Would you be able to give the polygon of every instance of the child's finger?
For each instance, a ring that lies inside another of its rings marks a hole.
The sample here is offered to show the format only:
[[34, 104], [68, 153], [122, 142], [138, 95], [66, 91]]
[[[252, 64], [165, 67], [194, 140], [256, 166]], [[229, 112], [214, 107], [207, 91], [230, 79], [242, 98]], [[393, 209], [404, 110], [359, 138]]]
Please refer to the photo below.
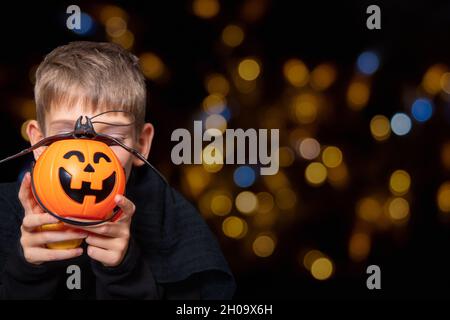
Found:
[[32, 202], [33, 202], [31, 212], [35, 214], [41, 214], [46, 213], [38, 203], [33, 199]]
[[121, 237], [123, 232], [122, 229], [123, 229], [123, 225], [116, 223], [112, 222], [108, 222], [97, 226], [77, 226], [77, 229], [88, 231], [90, 233], [113, 238]]
[[32, 247], [37, 246], [45, 245], [45, 244], [72, 240], [83, 239], [87, 237], [87, 233], [82, 233], [74, 231], [44, 231], [42, 232], [37, 232], [31, 235], [29, 241], [28, 245]]
[[27, 231], [32, 231], [36, 228], [45, 224], [50, 224], [57, 223], [59, 220], [56, 218], [47, 213], [40, 213], [36, 214], [32, 213], [26, 215], [23, 220], [22, 225]]
[[106, 266], [112, 266], [117, 265], [120, 259], [120, 254], [116, 252], [107, 250], [97, 247], [89, 245], [87, 249], [87, 254], [93, 259], [100, 262]]
[[31, 211], [31, 206], [32, 204], [31, 199], [32, 195], [31, 190], [31, 181], [30, 174], [28, 171], [24, 176], [20, 187], [18, 197], [21, 203], [24, 208], [25, 214], [26, 214]]
[[42, 248], [36, 247], [27, 249], [24, 253], [26, 260], [32, 263], [39, 263], [51, 261], [56, 261], [70, 259], [79, 256], [84, 252], [82, 248], [69, 249], [61, 250]]
[[117, 220], [119, 222], [128, 221], [131, 219], [135, 212], [135, 207], [134, 203], [124, 196], [120, 195], [116, 195], [115, 199], [117, 206], [118, 206], [122, 209], [122, 213], [121, 217]]
[[119, 249], [117, 245], [116, 244], [116, 238], [114, 238], [106, 237], [98, 235], [94, 235], [90, 234], [85, 240], [85, 242], [89, 245], [100, 248], [104, 249], [109, 250]]

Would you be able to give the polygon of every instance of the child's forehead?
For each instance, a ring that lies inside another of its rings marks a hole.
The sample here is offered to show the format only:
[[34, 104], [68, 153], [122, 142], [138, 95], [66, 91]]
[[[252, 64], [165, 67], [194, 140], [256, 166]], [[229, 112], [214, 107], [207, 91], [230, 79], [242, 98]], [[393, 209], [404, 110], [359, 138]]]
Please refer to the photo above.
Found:
[[48, 112], [46, 116], [46, 121], [49, 126], [58, 125], [56, 126], [67, 125], [74, 125], [77, 120], [81, 116], [85, 117], [86, 116], [90, 118], [95, 117], [92, 121], [106, 122], [116, 124], [127, 124], [132, 122], [132, 117], [128, 113], [122, 112], [113, 112], [113, 110], [97, 110], [95, 111], [86, 109], [74, 108], [60, 108], [58, 109], [54, 108]]
[[[81, 116], [85, 116], [92, 117], [98, 115], [100, 111], [92, 112], [85, 112], [51, 111], [46, 117], [46, 131], [51, 132], [59, 130], [69, 131], [73, 130], [77, 119]], [[124, 124], [129, 124], [133, 121], [127, 114], [115, 112], [113, 113], [108, 113], [97, 116], [96, 118], [92, 120], [96, 131], [103, 132], [121, 132], [126, 133], [131, 130], [131, 126], [124, 126]], [[99, 123], [94, 123], [98, 121]]]

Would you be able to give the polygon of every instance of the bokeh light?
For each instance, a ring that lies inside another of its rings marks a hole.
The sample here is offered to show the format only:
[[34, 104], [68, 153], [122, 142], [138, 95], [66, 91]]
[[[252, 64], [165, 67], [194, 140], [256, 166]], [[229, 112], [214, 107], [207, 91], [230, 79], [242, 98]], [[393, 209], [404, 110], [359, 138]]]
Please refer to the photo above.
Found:
[[371, 51], [368, 51], [361, 53], [358, 58], [357, 61], [358, 70], [362, 73], [366, 75], [370, 75], [374, 74], [377, 70], [379, 66], [379, 58], [377, 54]]
[[165, 67], [164, 64], [160, 58], [155, 54], [150, 52], [145, 52], [147, 53], [142, 53], [139, 57], [139, 59], [142, 71], [146, 78], [150, 79], [151, 80], [156, 80], [162, 77], [165, 71]]
[[388, 118], [382, 115], [375, 115], [371, 120], [370, 125], [370, 129], [371, 133], [375, 140], [379, 141], [383, 141], [388, 139], [390, 136], [391, 130], [390, 123]]
[[390, 218], [396, 222], [398, 222], [407, 219], [409, 215], [410, 211], [409, 205], [408, 201], [403, 198], [399, 197], [395, 197], [388, 200], [388, 211]]
[[185, 190], [187, 194], [191, 194], [192, 196], [197, 197], [207, 186], [211, 180], [210, 175], [200, 166], [186, 166], [184, 169], [184, 182], [186, 183]]
[[[249, 94], [255, 91], [257, 87], [255, 81], [247, 80], [242, 78], [239, 74], [239, 68], [238, 70], [238, 74], [233, 76], [233, 81], [236, 88], [239, 92], [245, 94]], [[250, 71], [247, 75], [252, 75]], [[259, 71], [255, 72], [259, 75]]]
[[326, 179], [327, 177], [327, 170], [325, 166], [322, 163], [318, 162], [314, 162], [310, 164], [306, 168], [305, 172], [305, 176], [306, 180], [310, 185], [317, 186], [321, 185]]
[[320, 145], [318, 141], [316, 139], [312, 138], [307, 138], [303, 139], [299, 146], [299, 151], [301, 156], [306, 159], [308, 160], [312, 160], [318, 157], [320, 153]]
[[440, 186], [437, 193], [437, 203], [440, 210], [444, 213], [450, 213], [450, 181], [447, 181]]
[[217, 129], [223, 132], [227, 129], [227, 122], [225, 118], [220, 114], [211, 114], [206, 118], [205, 125], [205, 129]]
[[336, 80], [337, 74], [335, 67], [330, 64], [320, 64], [312, 71], [311, 76], [311, 85], [314, 89], [319, 91], [328, 89]]
[[293, 104], [293, 109], [295, 116], [299, 123], [304, 124], [308, 124], [314, 122], [317, 116], [318, 112], [318, 100], [314, 95], [310, 94], [300, 94], [294, 99]]
[[219, 171], [222, 169], [224, 161], [223, 158], [223, 154], [221, 150], [212, 145], [208, 145], [203, 149], [202, 156], [203, 162], [202, 164], [204, 169], [208, 172], [214, 173]]
[[260, 192], [256, 195], [257, 197], [258, 206], [257, 211], [260, 213], [264, 213], [262, 214], [272, 211], [272, 210], [274, 206], [274, 199], [272, 195], [270, 193], [266, 192]]
[[226, 101], [224, 97], [220, 94], [209, 94], [203, 101], [202, 105], [204, 110], [209, 114], [220, 114], [225, 109], [226, 105]]
[[285, 173], [281, 170], [279, 170], [277, 174], [273, 175], [266, 175], [262, 176], [265, 186], [273, 193], [277, 191], [278, 189], [289, 186], [290, 182]]
[[236, 25], [229, 25], [224, 28], [224, 29], [222, 33], [222, 40], [227, 46], [232, 47], [236, 47], [240, 45], [243, 41], [245, 36], [243, 31], [242, 28]]
[[369, 100], [370, 94], [370, 89], [368, 83], [364, 81], [353, 81], [350, 85], [347, 92], [347, 102], [350, 108], [356, 111], [363, 109], [367, 104]]
[[278, 149], [278, 153], [279, 165], [282, 167], [288, 167], [293, 164], [293, 163], [295, 159], [295, 155], [291, 148], [282, 146]]
[[119, 37], [123, 35], [126, 32], [127, 28], [127, 24], [125, 20], [121, 17], [115, 16], [113, 16], [106, 21], [105, 25], [106, 33], [111, 37]]
[[248, 166], [239, 166], [234, 172], [233, 176], [235, 184], [239, 186], [240, 187], [245, 188], [250, 186], [254, 184], [256, 177], [255, 171], [250, 167]]
[[253, 192], [247, 191], [242, 191], [242, 192], [238, 194], [235, 200], [235, 205], [236, 207], [241, 213], [246, 214], [251, 214], [255, 212], [258, 206], [258, 200], [256, 196]]
[[358, 262], [362, 261], [367, 258], [369, 254], [371, 246], [371, 240], [368, 234], [363, 232], [357, 232], [353, 234], [352, 235], [349, 242], [349, 255], [352, 260]]
[[300, 260], [302, 261], [304, 267], [309, 271], [310, 271], [313, 263], [318, 259], [324, 257], [324, 255], [321, 251], [313, 249], [314, 250], [310, 250], [302, 257], [304, 258]]
[[253, 250], [255, 254], [259, 257], [265, 258], [271, 256], [273, 253], [275, 249], [275, 242], [273, 238], [267, 235], [260, 235], [254, 240], [253, 245]]
[[428, 93], [433, 95], [438, 93], [441, 89], [441, 79], [443, 75], [447, 72], [447, 67], [441, 64], [437, 64], [432, 66], [426, 71], [422, 80], [422, 86], [424, 90]]
[[219, 194], [215, 196], [214, 196], [211, 201], [211, 212], [218, 216], [224, 216], [230, 213], [232, 208], [232, 201], [230, 197], [228, 195], [224, 194]]
[[81, 36], [84, 36], [89, 35], [93, 32], [95, 24], [91, 16], [85, 12], [81, 12], [80, 17], [80, 28], [78, 29], [72, 29], [71, 31]]
[[128, 14], [121, 8], [117, 6], [111, 5], [107, 5], [102, 8], [100, 12], [99, 19], [101, 23], [106, 25], [107, 21], [112, 18], [116, 17], [120, 18], [126, 22], [127, 20], [128, 22]]
[[289, 141], [291, 145], [291, 146], [297, 149], [296, 151], [300, 152], [299, 149], [300, 144], [303, 139], [308, 138], [311, 136], [311, 132], [302, 126], [301, 128], [298, 127], [294, 129], [289, 133]]
[[242, 1], [242, 5], [240, 14], [242, 18], [243, 19], [247, 22], [250, 23], [254, 23], [256, 22], [262, 18], [266, 12], [268, 8], [269, 1], [265, 0], [248, 0], [243, 2]]
[[259, 64], [256, 60], [248, 58], [243, 60], [239, 63], [238, 70], [239, 75], [243, 80], [250, 81], [254, 80], [259, 76], [261, 69]]
[[309, 71], [305, 64], [301, 60], [297, 59], [291, 59], [286, 61], [284, 65], [283, 70], [284, 75], [288, 82], [294, 86], [299, 87], [305, 86], [308, 82], [309, 78]]
[[15, 100], [13, 104], [15, 109], [16, 110], [14, 110], [19, 117], [24, 120], [31, 119], [36, 119], [36, 105], [34, 100], [32, 99], [25, 99], [22, 98]]
[[205, 86], [208, 92], [212, 95], [217, 94], [223, 97], [227, 96], [228, 92], [229, 94], [230, 86], [228, 81], [223, 75], [216, 73], [215, 73], [208, 76], [205, 83]]
[[214, 217], [214, 213], [212, 211], [212, 202], [213, 198], [220, 195], [224, 195], [229, 196], [228, 192], [225, 192], [221, 190], [212, 189], [212, 190], [207, 191], [205, 192], [199, 197], [197, 202], [198, 208], [202, 215], [205, 219], [213, 218]]
[[26, 141], [30, 141], [26, 130], [27, 130], [27, 127], [31, 120], [31, 119], [27, 120], [21, 125], [21, 130], [20, 130], [22, 138]]
[[411, 182], [411, 180], [410, 176], [407, 171], [401, 170], [395, 170], [397, 171], [393, 172], [390, 178], [389, 184], [391, 192], [395, 195], [402, 195], [406, 194], [409, 190]]
[[401, 136], [408, 134], [410, 132], [412, 124], [411, 125], [411, 120], [406, 114], [402, 113], [396, 113], [391, 119], [391, 126], [392, 130], [396, 135]]
[[204, 19], [209, 19], [214, 17], [218, 14], [220, 9], [220, 5], [218, 0], [193, 0], [192, 5], [193, 13], [197, 16]]
[[129, 30], [126, 30], [122, 35], [115, 37], [111, 38], [111, 41], [121, 46], [125, 49], [130, 49], [133, 47], [135, 38], [133, 33]]
[[445, 72], [441, 77], [440, 81], [441, 87], [444, 92], [448, 94], [450, 94], [450, 74], [449, 72]]
[[377, 199], [370, 197], [365, 197], [358, 201], [356, 208], [357, 215], [362, 219], [368, 222], [374, 222], [378, 220], [381, 216], [383, 212], [383, 208], [379, 201], [377, 201]]
[[329, 258], [325, 257], [321, 257], [314, 261], [311, 266], [311, 275], [316, 279], [321, 281], [326, 280], [332, 276], [333, 272], [333, 264], [332, 262]]
[[248, 228], [246, 221], [238, 217], [234, 216], [230, 216], [225, 219], [222, 224], [222, 229], [225, 235], [228, 237], [235, 239], [239, 239], [245, 236], [247, 232]]
[[424, 122], [430, 119], [433, 113], [433, 106], [430, 100], [425, 98], [419, 98], [413, 102], [411, 111], [413, 116], [416, 120], [420, 122]]
[[344, 162], [342, 162], [339, 166], [332, 168], [328, 168], [327, 173], [327, 177], [330, 184], [331, 185], [336, 188], [341, 189], [347, 187], [349, 182], [349, 174], [348, 169]]
[[322, 160], [325, 165], [329, 168], [335, 168], [339, 166], [342, 162], [343, 157], [342, 153], [340, 149], [334, 146], [328, 146], [330, 147], [326, 147], [322, 153]]

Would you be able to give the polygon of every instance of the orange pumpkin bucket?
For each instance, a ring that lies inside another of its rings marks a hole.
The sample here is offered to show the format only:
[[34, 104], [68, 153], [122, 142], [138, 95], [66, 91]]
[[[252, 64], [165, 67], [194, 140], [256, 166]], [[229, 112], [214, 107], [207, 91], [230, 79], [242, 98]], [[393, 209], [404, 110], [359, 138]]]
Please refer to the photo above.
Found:
[[[56, 216], [65, 222], [76, 224], [76, 222], [92, 224], [110, 219], [117, 208], [114, 198], [118, 194], [124, 194], [126, 182], [124, 170], [119, 160], [111, 148], [103, 142], [86, 139], [68, 139], [55, 142], [48, 146], [35, 163], [32, 172], [32, 188], [35, 199], [45, 211]], [[66, 247], [77, 247], [81, 242], [72, 241], [70, 245], [65, 246], [60, 243], [53, 246], [59, 249]], [[60, 227], [44, 227], [43, 230], [62, 230], [62, 223]]]

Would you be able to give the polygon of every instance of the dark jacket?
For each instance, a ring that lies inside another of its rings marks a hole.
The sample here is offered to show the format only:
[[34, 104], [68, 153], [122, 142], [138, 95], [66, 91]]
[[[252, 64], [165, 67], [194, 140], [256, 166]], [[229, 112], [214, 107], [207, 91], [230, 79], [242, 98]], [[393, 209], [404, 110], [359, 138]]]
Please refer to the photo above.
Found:
[[[106, 267], [88, 257], [85, 252], [80, 257], [64, 261], [50, 262], [38, 266], [26, 263], [20, 243], [20, 228], [24, 213], [18, 197], [20, 182], [0, 184], [0, 297], [4, 299], [166, 299], [231, 299], [235, 289], [234, 279], [215, 239], [204, 221], [195, 208], [178, 193], [174, 190], [175, 200], [171, 197], [170, 188], [160, 180], [156, 174], [146, 166], [134, 168], [127, 183], [126, 196], [136, 204], [136, 210], [131, 226], [131, 239], [127, 253], [121, 264], [116, 267]], [[81, 270], [81, 289], [68, 289], [66, 283], [69, 276], [66, 269], [70, 265], [78, 265]]]

